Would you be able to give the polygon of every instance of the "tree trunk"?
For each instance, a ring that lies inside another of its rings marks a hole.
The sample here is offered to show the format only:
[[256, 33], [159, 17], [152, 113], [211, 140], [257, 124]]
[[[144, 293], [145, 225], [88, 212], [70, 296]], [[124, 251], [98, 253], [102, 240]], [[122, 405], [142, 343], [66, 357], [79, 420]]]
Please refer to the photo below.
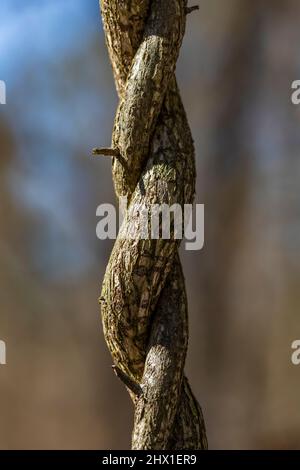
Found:
[[[195, 178], [194, 145], [174, 74], [176, 63], [184, 33], [187, 10], [186, 0], [100, 0], [106, 39], [120, 100], [115, 121], [112, 140], [112, 149], [101, 149], [97, 152], [111, 154], [115, 189], [118, 196], [126, 196], [128, 200], [126, 214], [105, 274], [100, 301], [105, 338], [113, 358], [116, 372], [126, 385], [133, 401], [135, 412], [132, 449], [203, 449], [208, 447], [201, 409], [190, 388], [183, 372], [186, 355], [188, 337], [187, 304], [184, 278], [178, 253], [179, 240], [175, 239], [173, 223], [170, 239], [144, 239], [125, 236], [139, 231], [139, 213], [134, 208], [147, 207], [151, 204], [179, 204], [183, 210], [184, 204], [191, 204], [194, 198]], [[149, 215], [146, 224], [150, 227]]]

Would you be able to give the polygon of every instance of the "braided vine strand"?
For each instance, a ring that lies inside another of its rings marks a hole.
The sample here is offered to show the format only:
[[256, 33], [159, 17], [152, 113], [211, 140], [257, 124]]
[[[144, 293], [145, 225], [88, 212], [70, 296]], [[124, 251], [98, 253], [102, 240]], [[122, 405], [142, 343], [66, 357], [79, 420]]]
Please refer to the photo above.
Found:
[[205, 428], [201, 409], [193, 394], [183, 373], [188, 339], [187, 304], [184, 278], [178, 253], [179, 241], [174, 238], [174, 226], [171, 231], [171, 240], [127, 238], [125, 233], [137, 231], [139, 223], [138, 213], [129, 209], [154, 204], [182, 205], [192, 203], [194, 197], [195, 179], [195, 167], [193, 142], [174, 74], [176, 63], [185, 29], [186, 11], [186, 0], [100, 0], [104, 29], [120, 101], [115, 120], [112, 140], [113, 178], [117, 196], [128, 196], [129, 205], [105, 273], [100, 300], [104, 335], [119, 375], [127, 386], [133, 401], [135, 409], [132, 449], [199, 449], [207, 447]]

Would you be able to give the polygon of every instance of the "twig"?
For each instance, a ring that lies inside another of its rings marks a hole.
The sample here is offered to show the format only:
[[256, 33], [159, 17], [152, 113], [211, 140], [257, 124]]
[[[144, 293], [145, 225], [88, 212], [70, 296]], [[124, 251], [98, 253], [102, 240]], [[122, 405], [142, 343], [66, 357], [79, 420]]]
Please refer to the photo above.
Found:
[[118, 149], [108, 148], [94, 148], [92, 151], [93, 155], [97, 156], [98, 155], [114, 157], [119, 157], [120, 155], [120, 153]]
[[126, 386], [129, 389], [138, 397], [140, 397], [141, 396], [143, 392], [142, 388], [138, 383], [133, 380], [118, 367], [114, 365], [112, 367], [116, 375]]
[[186, 8], [186, 14], [189, 14], [193, 12], [194, 11], [199, 10], [199, 5], [193, 5], [195, 6], [187, 7]]
[[128, 171], [128, 168], [126, 160], [123, 158], [118, 149], [110, 148], [95, 148], [92, 150], [92, 154], [96, 156], [105, 156], [112, 157], [116, 158], [126, 171]]

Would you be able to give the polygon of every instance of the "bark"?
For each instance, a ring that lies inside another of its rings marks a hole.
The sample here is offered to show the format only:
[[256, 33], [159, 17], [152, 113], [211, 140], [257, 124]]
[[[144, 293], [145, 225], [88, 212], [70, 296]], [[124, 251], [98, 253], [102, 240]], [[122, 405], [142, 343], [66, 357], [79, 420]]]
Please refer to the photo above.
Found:
[[[185, 0], [100, 0], [106, 39], [120, 100], [116, 116], [112, 139], [112, 149], [102, 151], [112, 155], [113, 178], [117, 196], [127, 196], [129, 202], [121, 229], [113, 249], [105, 275], [100, 300], [104, 334], [114, 361], [116, 371], [127, 387], [133, 401], [135, 413], [132, 445], [132, 449], [198, 449], [207, 448], [206, 434], [201, 409], [189, 386], [183, 370], [185, 361], [188, 337], [187, 304], [184, 279], [178, 253], [179, 241], [174, 238], [174, 226], [171, 227], [171, 239], [146, 239], [125, 237], [129, 233], [135, 233], [139, 226], [139, 214], [132, 207], [147, 207], [151, 204], [189, 204], [193, 202], [195, 183], [195, 167], [193, 142], [174, 74], [176, 63], [184, 33], [187, 9]], [[150, 226], [151, 219], [145, 221]]]

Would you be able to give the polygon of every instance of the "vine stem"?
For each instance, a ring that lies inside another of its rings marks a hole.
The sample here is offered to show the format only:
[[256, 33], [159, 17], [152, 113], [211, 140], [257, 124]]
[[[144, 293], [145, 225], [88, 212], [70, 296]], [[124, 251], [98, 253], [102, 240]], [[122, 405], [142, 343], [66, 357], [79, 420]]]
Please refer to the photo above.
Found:
[[132, 449], [207, 449], [206, 433], [201, 409], [192, 392], [184, 373], [188, 336], [187, 302], [184, 278], [178, 252], [179, 240], [175, 239], [173, 226], [170, 239], [146, 240], [124, 237], [123, 230], [127, 233], [138, 233], [139, 218], [137, 212], [130, 210], [131, 205], [147, 207], [151, 204], [178, 204], [182, 207], [193, 202], [195, 189], [195, 159], [193, 141], [175, 78], [175, 68], [185, 30], [187, 12], [193, 11], [195, 7], [188, 8], [186, 0], [100, 0], [105, 36], [120, 100], [115, 119], [111, 148], [99, 148], [93, 153], [111, 156], [113, 180], [117, 196], [127, 196], [129, 203], [122, 227], [111, 254], [104, 278], [101, 294], [101, 312], [105, 338], [114, 362], [114, 371], [126, 386], [134, 403], [134, 427], [132, 437]]

